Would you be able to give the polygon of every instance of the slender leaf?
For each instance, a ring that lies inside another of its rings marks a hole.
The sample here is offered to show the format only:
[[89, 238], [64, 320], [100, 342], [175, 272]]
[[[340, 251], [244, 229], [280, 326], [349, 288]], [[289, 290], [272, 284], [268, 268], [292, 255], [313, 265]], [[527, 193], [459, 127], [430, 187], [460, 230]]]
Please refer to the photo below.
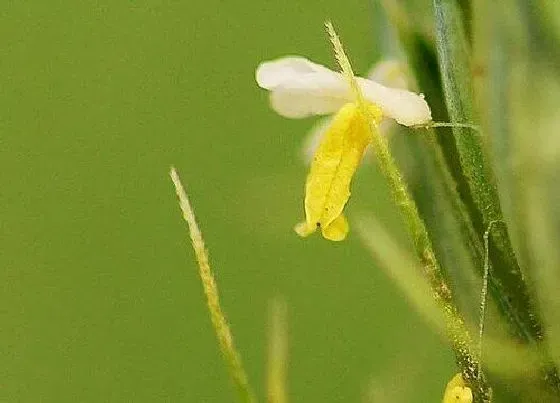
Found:
[[[443, 188], [451, 202], [451, 209], [475, 267], [482, 274], [484, 252], [482, 238], [485, 229], [472, 196], [469, 184], [462, 170], [460, 158], [452, 131], [448, 128], [439, 128], [435, 134], [435, 142], [433, 133], [428, 134], [431, 150], [435, 157], [437, 170], [437, 174], [445, 184]], [[420, 89], [426, 96], [430, 103], [433, 117], [437, 121], [449, 121], [439, 72], [437, 56], [431, 43], [417, 29], [402, 21], [406, 10], [397, 7], [398, 3], [386, 2], [386, 13], [398, 31], [400, 40], [405, 48], [410, 66], [414, 72]], [[512, 331], [516, 333], [520, 339], [526, 340], [525, 332], [520, 329], [517, 318], [510, 306], [510, 296], [504, 293], [500, 281], [490, 276], [489, 288], [492, 296], [502, 314], [510, 324]], [[448, 239], [433, 239], [435, 245]], [[419, 209], [422, 209], [422, 203], [419, 199]], [[430, 219], [425, 222], [431, 228]]]
[[[501, 294], [505, 295], [508, 305], [510, 324], [517, 329], [515, 333], [521, 342], [535, 342], [544, 350], [544, 338], [541, 320], [512, 247], [501, 209], [496, 185], [484, 149], [482, 138], [470, 129], [454, 127], [453, 130], [463, 172], [467, 179], [476, 210], [471, 212], [471, 216], [480, 235], [493, 222], [500, 222], [492, 232], [490, 247], [492, 266], [492, 274]], [[433, 0], [435, 14], [437, 50], [445, 98], [450, 118], [453, 123], [470, 123], [474, 122], [473, 94], [470, 76], [470, 63], [467, 42], [465, 36], [461, 12], [455, 0]], [[558, 387], [558, 376], [555, 368], [551, 368], [545, 358], [546, 377], [554, 387]]]
[[[474, 122], [474, 113], [472, 103], [473, 94], [470, 81], [469, 60], [461, 20], [460, 12], [454, 0], [434, 0], [437, 45], [444, 92], [450, 118], [453, 123]], [[453, 130], [462, 169], [467, 179], [476, 210], [471, 212], [475, 226], [481, 237], [490, 222], [504, 222], [501, 210], [496, 186], [484, 151], [481, 137], [470, 129], [455, 127]], [[505, 225], [500, 225], [492, 232], [491, 255], [494, 265], [493, 276], [502, 283], [502, 291], [510, 297], [513, 316], [519, 329], [518, 335], [526, 341], [542, 339], [542, 329], [513, 250]]]

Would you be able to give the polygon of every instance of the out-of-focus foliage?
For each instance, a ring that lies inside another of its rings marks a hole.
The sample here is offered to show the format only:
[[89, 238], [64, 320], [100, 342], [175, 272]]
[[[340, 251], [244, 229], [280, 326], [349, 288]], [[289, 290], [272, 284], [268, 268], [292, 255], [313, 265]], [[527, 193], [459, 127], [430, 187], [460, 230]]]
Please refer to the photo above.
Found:
[[[193, 254], [186, 247], [185, 232], [167, 173], [171, 163], [179, 168], [197, 213], [221, 291], [222, 303], [250, 378], [259, 396], [265, 396], [267, 309], [270, 298], [282, 294], [288, 306], [290, 335], [289, 395], [306, 402], [360, 401], [374, 385], [377, 392], [429, 400], [439, 394], [454, 365], [444, 342], [411, 311], [402, 295], [374, 264], [355, 233], [338, 248], [319, 239], [300, 240], [291, 227], [303, 214], [302, 199], [307, 168], [300, 162], [300, 144], [313, 121], [282, 121], [269, 110], [266, 97], [254, 83], [254, 70], [260, 61], [290, 53], [301, 53], [334, 68], [335, 64], [322, 24], [329, 17], [339, 26], [357, 71], [364, 74], [380, 55], [374, 28], [375, 9], [368, 1], [285, 1], [258, 3], [251, 1], [106, 1], [88, 2], [31, 0], [4, 3], [0, 15], [0, 207], [1, 324], [0, 339], [0, 402], [227, 402], [236, 396], [223, 366], [207, 312]], [[359, 170], [353, 191], [364, 196], [349, 204], [350, 211], [375, 205], [378, 212], [391, 211], [379, 177], [372, 166]], [[430, 376], [422, 370], [430, 364]]]
[[[440, 401], [446, 382], [456, 370], [444, 339], [420, 319], [433, 309], [417, 305], [421, 317], [406, 303], [427, 304], [407, 283], [416, 277], [394, 271], [408, 262], [407, 235], [382, 176], [373, 164], [359, 167], [348, 212], [365, 211], [384, 228], [368, 233], [367, 221], [357, 225], [368, 242], [375, 245], [374, 233], [386, 248], [377, 263], [389, 266], [397, 286], [374, 263], [357, 235], [336, 246], [317, 238], [301, 240], [291, 230], [301, 213], [306, 168], [299, 160], [299, 146], [310, 123], [281, 120], [267, 109], [266, 96], [254, 85], [254, 69], [260, 61], [287, 54], [302, 54], [332, 67], [336, 66], [322, 27], [326, 18], [335, 21], [357, 73], [364, 73], [379, 58], [398, 58], [408, 62], [418, 89], [426, 95], [436, 121], [472, 119], [482, 130], [408, 129], [392, 136], [391, 146], [432, 239], [433, 247], [474, 335], [477, 331], [483, 233], [497, 216], [484, 217], [488, 210], [464, 169], [492, 170], [487, 190], [496, 185], [504, 221], [495, 227], [509, 236], [516, 256], [500, 259], [500, 244], [507, 235], [492, 232], [489, 312], [482, 360], [498, 401], [553, 401], [558, 397], [540, 380], [560, 362], [560, 274], [560, 192], [556, 183], [560, 165], [560, 113], [560, 9], [554, 0], [369, 1], [189, 2], [44, 2], [33, 0], [7, 3], [0, 14], [0, 171], [2, 306], [0, 401], [85, 402], [231, 401], [232, 391], [219, 356], [191, 252], [185, 253], [184, 232], [166, 172], [176, 163], [189, 190], [211, 254], [227, 316], [257, 395], [265, 397], [267, 304], [273, 296], [282, 295], [288, 307], [289, 337], [288, 400], [311, 402], [362, 401]], [[454, 5], [464, 34], [459, 73], [470, 82], [469, 114], [454, 114], [449, 78], [443, 48], [449, 45], [448, 17], [435, 18], [434, 5]], [[525, 314], [544, 328], [546, 340], [530, 332], [522, 347], [501, 288], [493, 283], [498, 266], [508, 268], [516, 260], [523, 273], [522, 285], [511, 296], [534, 299]], [[479, 159], [467, 160], [459, 136], [474, 136]]]

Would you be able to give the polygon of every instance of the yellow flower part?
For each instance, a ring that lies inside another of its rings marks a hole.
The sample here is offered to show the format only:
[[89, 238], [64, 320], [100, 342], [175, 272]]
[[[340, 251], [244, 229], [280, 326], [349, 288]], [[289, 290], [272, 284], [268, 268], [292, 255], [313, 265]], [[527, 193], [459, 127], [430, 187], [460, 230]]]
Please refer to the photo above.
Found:
[[[374, 81], [391, 88], [408, 89], [410, 79], [407, 73], [406, 65], [395, 60], [383, 60], [375, 64], [370, 70], [367, 75], [368, 80]], [[324, 134], [333, 121], [331, 115], [318, 119], [307, 133], [301, 149], [301, 156], [306, 165], [310, 164]], [[379, 133], [387, 138], [394, 132], [397, 125], [396, 121], [384, 115], [382, 120], [379, 124]], [[364, 160], [372, 162], [371, 148], [366, 149]]]
[[[338, 111], [317, 150], [310, 167], [305, 189], [305, 221], [295, 226], [295, 230], [302, 237], [308, 236], [320, 227], [324, 238], [334, 241], [344, 240], [348, 232], [348, 224], [342, 212], [350, 196], [350, 185], [353, 176], [371, 139], [370, 125], [357, 104], [353, 103], [347, 103]], [[368, 103], [369, 111], [374, 120], [375, 126], [381, 121], [382, 114], [381, 109], [373, 104]]]
[[379, 124], [383, 116], [406, 126], [416, 126], [431, 122], [431, 111], [423, 96], [400, 88], [390, 88], [369, 79], [355, 76], [332, 24], [327, 22], [326, 27], [335, 51], [335, 56], [343, 72], [336, 72], [300, 56], [290, 56], [261, 63], [256, 70], [255, 78], [259, 86], [269, 91], [271, 107], [282, 116], [295, 119], [316, 115], [328, 115], [336, 113], [321, 142], [313, 159], [306, 184], [305, 209], [306, 220], [294, 227], [299, 236], [307, 236], [320, 227], [325, 239], [336, 241], [344, 240], [348, 232], [348, 223], [342, 212], [349, 198], [351, 180], [370, 140], [379, 138]]
[[461, 373], [457, 373], [449, 382], [446, 387], [442, 403], [473, 403], [473, 396], [472, 391], [465, 383]]

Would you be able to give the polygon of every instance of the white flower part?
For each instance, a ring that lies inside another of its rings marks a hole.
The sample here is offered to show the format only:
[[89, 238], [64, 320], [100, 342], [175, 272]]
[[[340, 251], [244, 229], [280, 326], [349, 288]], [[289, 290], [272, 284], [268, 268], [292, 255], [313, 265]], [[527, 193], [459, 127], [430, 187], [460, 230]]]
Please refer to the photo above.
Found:
[[424, 98], [423, 95], [414, 93], [406, 90], [386, 87], [373, 81], [358, 77], [356, 79], [361, 88], [365, 98], [380, 107], [384, 116], [389, 117], [395, 120], [400, 124], [407, 126], [427, 125], [431, 120], [431, 111]]
[[[256, 79], [259, 86], [270, 91], [271, 103], [273, 109], [282, 116], [293, 118], [301, 118], [313, 115], [318, 115], [334, 113], [346, 103], [354, 100], [348, 85], [342, 75], [323, 66], [312, 62], [302, 57], [291, 56], [260, 64], [256, 72]], [[431, 112], [423, 96], [406, 90], [386, 87], [371, 80], [357, 77], [357, 81], [366, 99], [380, 107], [384, 116], [389, 117], [406, 126], [412, 126], [425, 124], [431, 121]]]
[[288, 56], [277, 60], [261, 63], [258, 67], [256, 73], [256, 80], [259, 86], [270, 91], [270, 99], [272, 108], [280, 115], [289, 118], [302, 118], [314, 115], [322, 115], [334, 113], [340, 109], [350, 99], [350, 92], [348, 87], [338, 74], [321, 65], [312, 62], [302, 57]]
[[[377, 82], [387, 87], [407, 90], [409, 86], [409, 78], [407, 72], [406, 65], [396, 60], [384, 60], [376, 63], [370, 70], [367, 75], [368, 79], [372, 81]], [[379, 131], [381, 135], [388, 136], [395, 128], [396, 124], [394, 120], [386, 118], [383, 118], [379, 125]]]
[[[385, 60], [377, 63], [371, 68], [367, 75], [368, 79], [378, 82], [386, 86], [393, 88], [407, 89], [409, 84], [406, 66], [401, 62], [394, 60]], [[304, 163], [310, 165], [316, 150], [320, 143], [332, 120], [332, 117], [324, 117], [316, 121], [307, 134], [303, 142], [301, 153], [301, 157]], [[394, 120], [384, 117], [379, 124], [378, 128], [381, 135], [387, 136], [391, 134], [395, 128], [396, 124]], [[363, 162], [371, 162], [371, 147], [367, 147]]]
[[369, 80], [377, 82], [385, 86], [393, 88], [405, 89], [405, 90], [409, 88], [409, 79], [407, 67], [405, 64], [397, 60], [389, 59], [380, 61], [374, 64], [366, 76]]

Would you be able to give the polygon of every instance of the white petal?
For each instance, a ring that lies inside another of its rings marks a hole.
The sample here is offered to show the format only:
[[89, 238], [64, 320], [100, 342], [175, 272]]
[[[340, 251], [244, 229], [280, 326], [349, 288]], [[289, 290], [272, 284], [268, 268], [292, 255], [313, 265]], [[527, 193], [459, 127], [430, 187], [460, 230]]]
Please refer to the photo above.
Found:
[[301, 118], [314, 115], [320, 115], [334, 113], [347, 102], [351, 101], [350, 91], [340, 74], [320, 65], [301, 57], [292, 56], [260, 64], [256, 72], [256, 79], [259, 86], [271, 91], [271, 104], [273, 109], [281, 115], [290, 118]]
[[297, 56], [287, 56], [276, 60], [264, 62], [257, 67], [256, 74], [256, 81], [261, 88], [271, 90], [283, 85], [299, 81], [305, 74], [322, 73], [332, 74], [334, 72], [324, 66], [314, 63], [303, 57]]
[[338, 97], [332, 97], [305, 91], [276, 90], [270, 93], [270, 101], [272, 109], [282, 116], [288, 118], [296, 119], [303, 118], [315, 115], [328, 115], [336, 112], [345, 104], [350, 100]]
[[368, 79], [379, 83], [385, 86], [393, 88], [408, 89], [409, 87], [409, 78], [407, 74], [407, 70], [405, 64], [396, 60], [385, 60], [376, 63], [370, 70], [367, 75]]
[[[302, 118], [307, 116], [328, 114], [336, 112], [346, 103], [354, 100], [349, 87], [342, 75], [302, 57], [290, 56], [272, 61], [261, 63], [256, 72], [256, 79], [259, 86], [270, 91], [271, 105], [274, 110], [281, 115], [290, 118]], [[431, 121], [431, 112], [423, 96], [406, 90], [386, 87], [373, 81], [362, 78], [356, 78], [367, 100], [377, 105], [382, 109], [384, 116], [394, 119], [399, 123], [406, 126], [412, 126], [425, 124]]]
[[356, 78], [367, 100], [379, 106], [382, 110], [384, 116], [394, 119], [399, 123], [406, 126], [411, 126], [427, 124], [431, 121], [431, 112], [429, 107], [423, 96], [409, 91], [395, 88], [389, 88], [370, 80], [362, 78]]

